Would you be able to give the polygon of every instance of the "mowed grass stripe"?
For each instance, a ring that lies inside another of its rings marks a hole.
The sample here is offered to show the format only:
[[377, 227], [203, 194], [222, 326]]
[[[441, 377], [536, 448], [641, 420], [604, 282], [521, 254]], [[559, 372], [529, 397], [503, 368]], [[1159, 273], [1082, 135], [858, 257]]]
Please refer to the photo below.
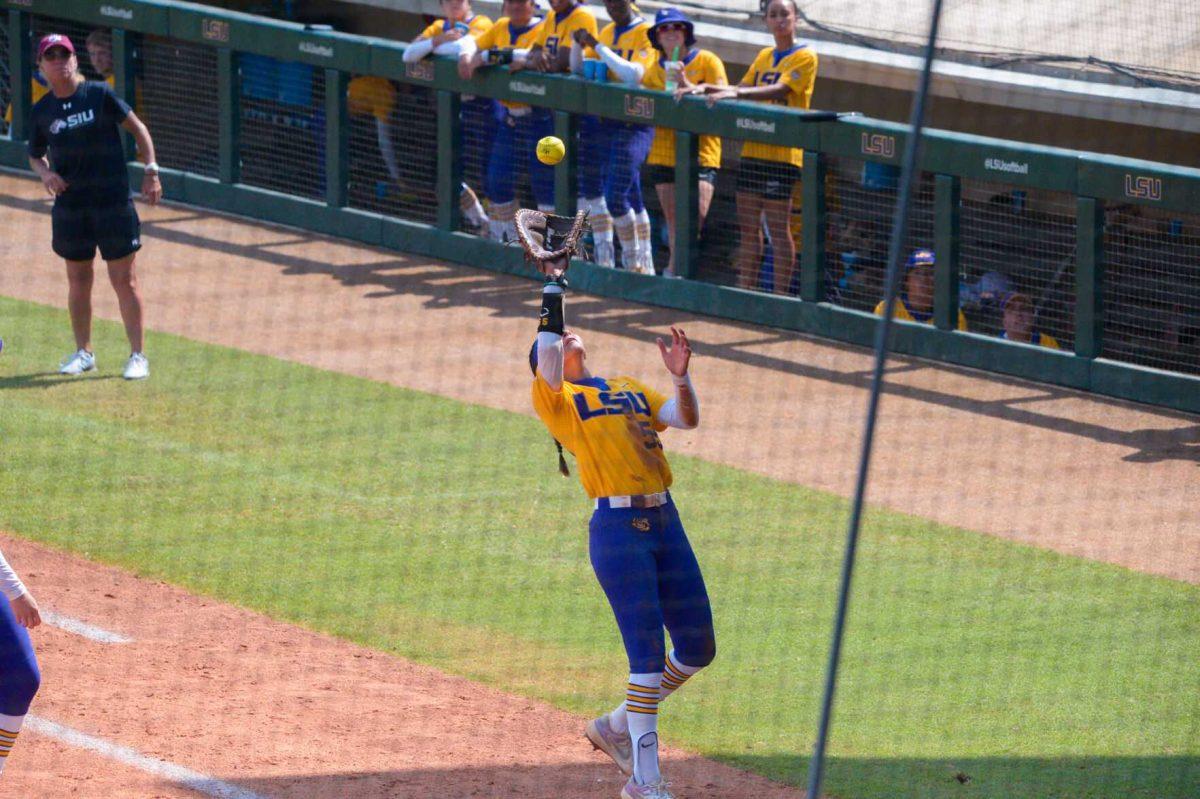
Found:
[[[589, 715], [609, 708], [620, 696], [626, 666], [614, 623], [586, 559], [587, 504], [576, 482], [557, 478], [550, 439], [533, 419], [161, 334], [150, 336], [153, 377], [136, 385], [116, 379], [126, 349], [118, 325], [96, 325], [101, 374], [70, 380], [48, 374], [70, 332], [64, 313], [32, 304], [0, 299], [0, 330], [8, 345], [0, 361], [0, 528]], [[1200, 589], [887, 512], [871, 511], [864, 534], [834, 728], [829, 790], [836, 797], [1187, 796], [1200, 781], [1200, 671]], [[664, 705], [662, 719], [667, 740], [778, 779], [802, 785], [821, 685], [846, 515], [845, 500], [675, 454], [677, 497], [709, 582], [718, 624], [719, 661]]]

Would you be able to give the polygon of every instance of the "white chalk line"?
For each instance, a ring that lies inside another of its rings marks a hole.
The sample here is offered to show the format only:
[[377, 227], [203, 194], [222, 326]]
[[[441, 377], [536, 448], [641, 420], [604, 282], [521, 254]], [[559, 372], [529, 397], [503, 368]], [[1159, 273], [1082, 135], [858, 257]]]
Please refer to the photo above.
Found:
[[132, 643], [133, 639], [117, 633], [111, 632], [79, 620], [48, 610], [42, 610], [41, 617], [45, 623], [63, 630], [101, 643], [116, 644]]
[[145, 755], [131, 748], [110, 742], [34, 715], [28, 715], [25, 720], [25, 729], [56, 739], [66, 744], [87, 750], [146, 772], [216, 799], [265, 799], [265, 797], [237, 786], [166, 761]]

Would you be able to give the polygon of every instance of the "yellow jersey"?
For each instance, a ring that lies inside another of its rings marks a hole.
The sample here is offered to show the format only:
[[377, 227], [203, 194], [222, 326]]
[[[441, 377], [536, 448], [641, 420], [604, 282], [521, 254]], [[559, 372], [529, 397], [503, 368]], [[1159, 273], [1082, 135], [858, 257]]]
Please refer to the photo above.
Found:
[[640, 495], [666, 491], [672, 483], [672, 476], [658, 434], [667, 427], [657, 420], [657, 414], [667, 400], [665, 396], [628, 377], [586, 379], [576, 383], [564, 381], [561, 390], [556, 392], [539, 376], [533, 380], [532, 398], [535, 411], [554, 437], [576, 457], [581, 482], [589, 497]]
[[[50, 91], [49, 87], [40, 74], [36, 74], [31, 81], [31, 107], [39, 101]], [[4, 118], [5, 123], [11, 125], [14, 112], [10, 103], [6, 108]]]
[[374, 76], [359, 76], [351, 79], [348, 88], [347, 106], [349, 115], [362, 116], [370, 115], [382, 122], [388, 122], [396, 106], [397, 92], [392, 83], [385, 78]]
[[556, 56], [560, 47], [570, 48], [573, 40], [573, 33], [578, 30], [585, 30], [597, 37], [598, 27], [594, 15], [584, 5], [575, 5], [561, 17], [552, 9], [542, 25], [536, 44], [541, 46], [552, 56]]
[[[903, 298], [898, 297], [895, 305], [893, 318], [897, 320], [929, 324], [933, 324], [933, 313], [912, 312]], [[964, 332], [968, 329], [964, 314], [960, 309], [958, 313], [958, 320], [957, 329]], [[879, 316], [883, 315], [885, 308], [885, 301], [880, 301], [876, 307], [874, 313]]]
[[[712, 52], [700, 49], [694, 49], [683, 58], [684, 73], [692, 84], [708, 83], [718, 85], [728, 84], [724, 63]], [[672, 128], [657, 128], [647, 162], [652, 165], [674, 166], [676, 162], [675, 155], [675, 132]], [[714, 135], [701, 135], [699, 145], [699, 165], [705, 168], [719, 168], [721, 164], [721, 138]], [[643, 85], [649, 89], [666, 90], [666, 74], [664, 65], [667, 60], [665, 56], [654, 60], [643, 75]]]
[[[484, 15], [474, 15], [463, 23], [467, 25], [469, 34], [476, 39], [492, 27], [491, 19]], [[452, 30], [456, 24], [448, 19], [441, 19], [426, 27], [418, 39], [427, 39]]]
[[[615, 54], [629, 62], [641, 64], [644, 70], [648, 70], [658, 54], [648, 39], [649, 25], [639, 16], [635, 16], [627, 26], [620, 27], [611, 22], [602, 29], [597, 37], [598, 41], [613, 50]], [[589, 47], [584, 50], [584, 58], [598, 59], [599, 55], [594, 48]], [[610, 74], [609, 81], [614, 78]]]
[[[489, 49], [517, 48], [528, 49], [538, 41], [544, 21], [544, 17], [534, 16], [526, 27], [516, 27], [509, 17], [502, 17], [487, 31], [477, 37], [476, 44], [480, 50]], [[518, 108], [528, 108], [528, 105], [509, 101], [501, 101], [503, 105], [511, 109]]]
[[[766, 102], [790, 108], [808, 109], [811, 103], [818, 63], [817, 55], [805, 45], [798, 45], [786, 51], [777, 51], [772, 47], [763, 48], [740, 82], [742, 86], [763, 86], [781, 83], [788, 85], [790, 92], [785, 100], [772, 100]], [[768, 144], [752, 141], [745, 141], [742, 148], [741, 157], [793, 164], [802, 168], [802, 149]]]

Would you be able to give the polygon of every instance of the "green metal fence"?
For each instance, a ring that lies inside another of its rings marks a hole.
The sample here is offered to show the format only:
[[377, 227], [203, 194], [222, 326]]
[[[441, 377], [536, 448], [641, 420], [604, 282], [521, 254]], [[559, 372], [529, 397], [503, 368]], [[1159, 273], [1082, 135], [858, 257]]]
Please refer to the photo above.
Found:
[[[807, 114], [760, 104], [727, 102], [711, 110], [698, 98], [676, 103], [661, 93], [585, 82], [568, 77], [491, 69], [464, 83], [449, 60], [403, 63], [404, 44], [165, 0], [0, 0], [8, 11], [0, 47], [8, 80], [0, 95], [12, 104], [12, 122], [0, 144], [0, 163], [23, 168], [32, 70], [31, 39], [45, 25], [112, 29], [116, 91], [142, 108], [162, 152], [164, 190], [168, 198], [505, 272], [529, 274], [515, 250], [460, 232], [458, 189], [462, 172], [460, 107], [463, 94], [519, 101], [555, 110], [556, 131], [568, 142], [580, 113], [677, 129], [677, 267], [684, 280], [666, 280], [578, 263], [576, 284], [586, 291], [869, 344], [877, 319], [869, 312], [871, 283], [856, 282], [838, 262], [838, 244], [829, 220], [865, 219], [890, 205], [891, 194], [863, 192], [844, 176], [868, 164], [894, 166], [903, 150], [906, 126], [859, 117], [816, 122]], [[933, 325], [898, 323], [894, 347], [901, 352], [1200, 413], [1200, 214], [1200, 170], [935, 130], [928, 132], [921, 166], [929, 236], [938, 256]], [[696, 216], [696, 140], [703, 133], [735, 139], [787, 143], [805, 148], [798, 298], [770, 295], [705, 281]], [[1063, 352], [1011, 343], [991, 335], [953, 330], [965, 284], [978, 276], [988, 259], [974, 256], [977, 238], [999, 223], [1025, 238], [1046, 240], [1033, 250], [1035, 285], [1043, 291]], [[354, 166], [364, 149], [347, 113], [347, 87], [358, 76], [384, 77], [401, 93], [405, 129], [418, 130], [399, 157], [428, 194], [373, 196], [368, 171]], [[311, 72], [302, 88], [309, 108], [291, 115], [256, 104], [249, 79], [263, 58]], [[574, 206], [574, 147], [556, 171], [558, 209], [568, 213]], [[1130, 234], [1122, 216], [1152, 215], [1164, 232]], [[1050, 197], [1035, 215], [1017, 207], [1028, 196]], [[297, 165], [281, 178], [273, 163], [290, 157]], [[265, 143], [264, 120], [277, 139]]]

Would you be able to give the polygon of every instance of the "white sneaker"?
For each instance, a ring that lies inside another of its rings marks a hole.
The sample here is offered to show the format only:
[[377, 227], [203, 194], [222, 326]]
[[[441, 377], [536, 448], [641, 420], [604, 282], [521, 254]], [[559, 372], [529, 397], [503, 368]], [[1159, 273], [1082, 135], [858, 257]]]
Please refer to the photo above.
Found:
[[60, 364], [59, 373], [67, 375], [78, 375], [96, 368], [96, 363], [94, 354], [83, 349], [81, 349], [70, 355]]
[[612, 242], [604, 241], [596, 241], [594, 244], [594, 251], [595, 263], [600, 266], [610, 268], [615, 268], [615, 247]]
[[146, 379], [149, 375], [148, 359], [141, 352], [136, 352], [131, 354], [124, 368], [123, 375], [124, 379], [129, 380]]

